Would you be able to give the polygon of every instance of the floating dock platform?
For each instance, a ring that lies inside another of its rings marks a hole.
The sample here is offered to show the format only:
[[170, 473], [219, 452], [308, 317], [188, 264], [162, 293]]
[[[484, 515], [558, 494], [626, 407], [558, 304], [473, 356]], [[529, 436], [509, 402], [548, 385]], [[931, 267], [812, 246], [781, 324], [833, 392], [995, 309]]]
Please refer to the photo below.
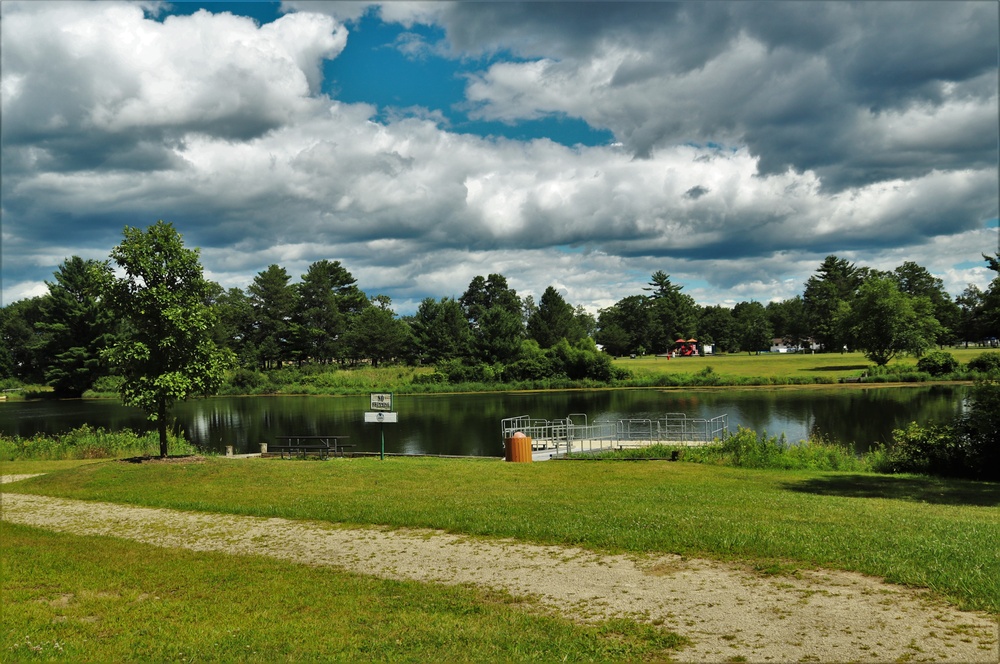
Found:
[[533, 460], [542, 460], [558, 454], [578, 452], [595, 452], [612, 449], [636, 448], [657, 444], [681, 447], [706, 445], [728, 437], [728, 415], [722, 415], [709, 419], [691, 418], [679, 413], [667, 413], [660, 419], [624, 419], [613, 421], [597, 421], [589, 423], [586, 414], [572, 414], [562, 419], [550, 420], [534, 418], [527, 415], [504, 418], [501, 422], [501, 435], [505, 442], [519, 431], [532, 439]]

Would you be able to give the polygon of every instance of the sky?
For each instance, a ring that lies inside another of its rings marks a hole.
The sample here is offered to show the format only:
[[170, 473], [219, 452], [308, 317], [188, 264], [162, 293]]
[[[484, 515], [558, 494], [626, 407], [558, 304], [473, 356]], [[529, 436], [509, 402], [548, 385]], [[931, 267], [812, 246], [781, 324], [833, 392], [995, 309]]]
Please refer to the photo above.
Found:
[[459, 297], [476, 275], [503, 274], [520, 295], [539, 298], [548, 285], [593, 313], [641, 290], [660, 269], [701, 305], [782, 300], [799, 294], [828, 254], [885, 271], [912, 260], [932, 271], [955, 297], [970, 283], [985, 288], [993, 276], [980, 255], [998, 252], [1000, 4], [993, 2], [386, 2], [3, 2], [0, 6], [2, 304], [45, 293], [57, 267], [70, 256], [105, 260], [127, 226], [145, 228], [160, 219], [174, 223], [188, 247], [199, 247], [206, 276], [224, 286], [245, 288], [272, 263], [285, 268], [295, 282], [317, 260], [340, 260], [369, 295], [388, 294], [397, 313], [410, 314], [425, 297]]

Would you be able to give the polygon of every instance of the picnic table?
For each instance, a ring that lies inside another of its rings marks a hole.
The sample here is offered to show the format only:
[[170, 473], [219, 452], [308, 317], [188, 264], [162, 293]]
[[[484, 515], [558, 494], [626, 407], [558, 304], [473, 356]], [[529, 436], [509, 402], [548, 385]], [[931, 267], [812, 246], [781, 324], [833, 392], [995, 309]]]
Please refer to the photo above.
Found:
[[343, 456], [347, 448], [352, 448], [356, 446], [340, 442], [349, 438], [349, 436], [321, 435], [295, 435], [293, 436], [275, 436], [275, 440], [279, 443], [272, 448], [281, 453], [281, 458], [285, 458], [285, 453], [290, 458], [297, 456], [304, 458], [311, 453], [323, 459], [327, 459], [331, 456]]

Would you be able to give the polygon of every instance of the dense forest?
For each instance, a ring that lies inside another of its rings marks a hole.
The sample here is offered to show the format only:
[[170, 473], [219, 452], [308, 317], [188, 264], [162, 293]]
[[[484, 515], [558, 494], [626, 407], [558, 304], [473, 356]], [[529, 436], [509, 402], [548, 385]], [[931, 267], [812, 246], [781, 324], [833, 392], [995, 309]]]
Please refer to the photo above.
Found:
[[[538, 298], [518, 295], [501, 273], [475, 277], [460, 298], [423, 299], [414, 315], [397, 317], [387, 295], [368, 296], [340, 260], [317, 260], [296, 281], [283, 266], [273, 265], [258, 273], [246, 289], [222, 287], [208, 280], [199, 296], [206, 307], [206, 333], [235, 359], [235, 382], [287, 364], [378, 365], [389, 362], [435, 366], [437, 371], [426, 379], [456, 382], [509, 382], [557, 377], [608, 382], [622, 373], [611, 362], [612, 356], [667, 353], [680, 338], [713, 344], [715, 352], [759, 352], [769, 349], [776, 338], [793, 348], [817, 348], [822, 351], [861, 350], [878, 366], [904, 353], [919, 356], [939, 345], [995, 344], [1000, 324], [1000, 275], [985, 292], [971, 284], [954, 300], [944, 289], [943, 282], [917, 263], [905, 262], [890, 273], [860, 266], [831, 254], [819, 266], [798, 297], [765, 304], [751, 300], [731, 307], [699, 305], [662, 271], [653, 273], [646, 288], [593, 315], [569, 302], [551, 285]], [[11, 303], [0, 310], [0, 380], [50, 384], [61, 397], [79, 395], [112, 370], [108, 350], [121, 338], [134, 332], [110, 303], [114, 275], [110, 261], [85, 260], [73, 255], [59, 265], [45, 295]], [[1000, 272], [1000, 254], [984, 257], [992, 270]]]

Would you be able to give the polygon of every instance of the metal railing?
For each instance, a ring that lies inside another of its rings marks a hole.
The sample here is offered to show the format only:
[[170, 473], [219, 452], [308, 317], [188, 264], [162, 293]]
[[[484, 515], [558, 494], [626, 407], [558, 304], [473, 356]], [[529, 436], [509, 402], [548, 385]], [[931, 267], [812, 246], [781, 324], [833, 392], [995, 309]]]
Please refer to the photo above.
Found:
[[505, 441], [519, 431], [531, 438], [533, 449], [553, 447], [556, 451], [598, 451], [604, 449], [627, 446], [641, 446], [659, 443], [689, 446], [709, 444], [715, 440], [728, 438], [728, 415], [721, 415], [710, 419], [690, 418], [680, 413], [669, 413], [659, 419], [626, 419], [589, 423], [586, 414], [572, 414], [563, 419], [550, 420], [534, 418], [526, 415], [506, 418], [501, 421], [501, 434]]

